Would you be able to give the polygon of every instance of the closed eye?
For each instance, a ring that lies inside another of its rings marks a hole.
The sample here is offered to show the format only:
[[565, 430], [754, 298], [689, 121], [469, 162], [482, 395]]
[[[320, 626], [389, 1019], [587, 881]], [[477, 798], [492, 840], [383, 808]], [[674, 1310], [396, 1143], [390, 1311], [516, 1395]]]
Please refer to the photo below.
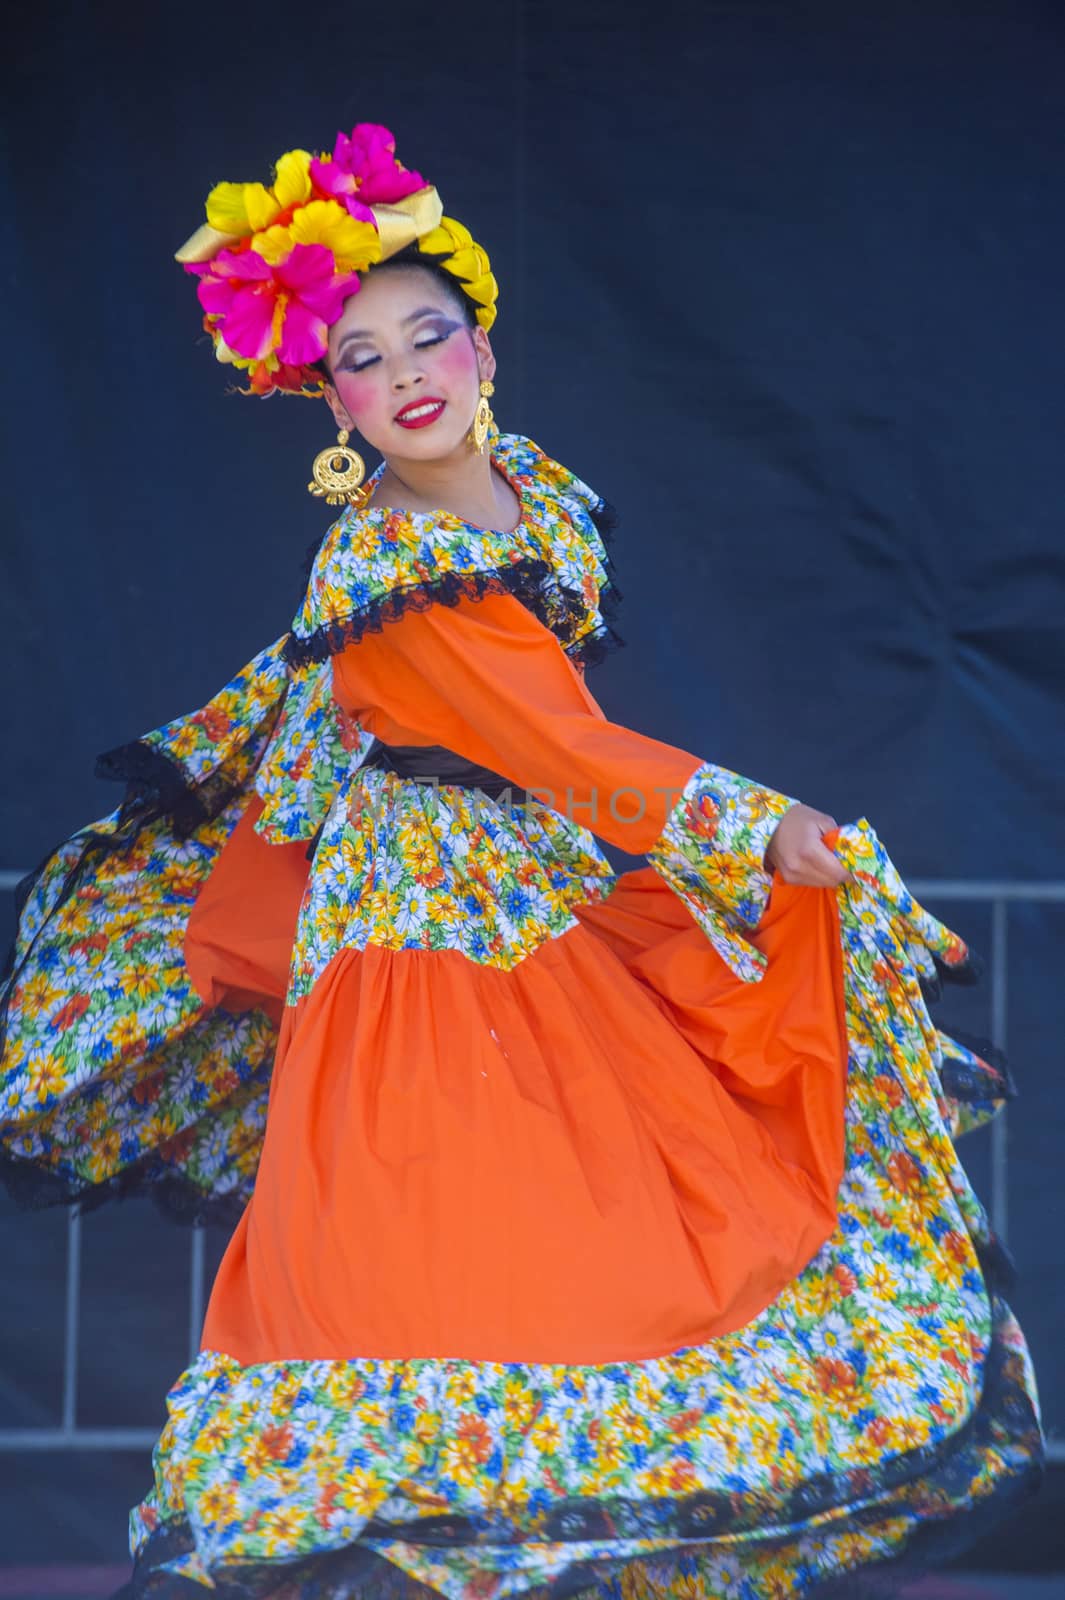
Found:
[[[414, 348], [419, 349], [427, 348], [445, 340], [449, 337], [452, 330], [415, 343]], [[345, 364], [348, 370], [355, 372], [361, 371], [380, 360], [380, 356], [375, 356], [358, 363], [351, 363]]]

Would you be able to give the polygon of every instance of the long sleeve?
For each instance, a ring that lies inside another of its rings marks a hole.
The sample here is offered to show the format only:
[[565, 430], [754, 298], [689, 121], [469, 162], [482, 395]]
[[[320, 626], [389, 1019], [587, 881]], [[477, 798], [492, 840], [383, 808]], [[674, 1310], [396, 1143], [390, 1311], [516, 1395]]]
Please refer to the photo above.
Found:
[[758, 977], [757, 953], [736, 943], [723, 925], [754, 927], [763, 912], [772, 882], [762, 861], [770, 836], [792, 800], [692, 754], [608, 720], [550, 632], [511, 594], [492, 594], [412, 611], [333, 657], [334, 693], [340, 705], [385, 742], [439, 744], [491, 769], [618, 847], [647, 857], [679, 893], [730, 962], [746, 977]]
[[699, 757], [608, 721], [553, 636], [511, 595], [489, 595], [482, 600], [412, 612], [334, 658], [334, 691], [342, 706], [389, 743], [393, 741], [367, 709], [380, 708], [412, 736], [407, 742], [440, 744], [502, 774], [518, 787], [534, 790], [538, 800], [634, 855], [647, 851], [663, 829], [668, 812], [699, 762]]

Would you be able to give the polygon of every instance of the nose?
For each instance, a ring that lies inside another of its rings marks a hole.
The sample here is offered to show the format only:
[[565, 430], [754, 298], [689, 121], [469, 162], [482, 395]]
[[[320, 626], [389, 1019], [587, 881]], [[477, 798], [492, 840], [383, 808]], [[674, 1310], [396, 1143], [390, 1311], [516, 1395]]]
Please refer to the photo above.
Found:
[[424, 382], [425, 375], [416, 364], [417, 357], [403, 356], [398, 359], [392, 372], [392, 386], [394, 391], [400, 392]]

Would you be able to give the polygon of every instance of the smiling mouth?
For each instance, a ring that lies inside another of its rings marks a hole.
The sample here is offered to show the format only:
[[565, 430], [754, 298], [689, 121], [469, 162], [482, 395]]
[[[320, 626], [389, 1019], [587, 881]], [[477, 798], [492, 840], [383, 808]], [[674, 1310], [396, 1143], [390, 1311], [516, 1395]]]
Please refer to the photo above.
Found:
[[429, 401], [407, 408], [393, 419], [401, 426], [410, 427], [423, 426], [435, 420], [441, 415], [445, 405], [444, 401]]

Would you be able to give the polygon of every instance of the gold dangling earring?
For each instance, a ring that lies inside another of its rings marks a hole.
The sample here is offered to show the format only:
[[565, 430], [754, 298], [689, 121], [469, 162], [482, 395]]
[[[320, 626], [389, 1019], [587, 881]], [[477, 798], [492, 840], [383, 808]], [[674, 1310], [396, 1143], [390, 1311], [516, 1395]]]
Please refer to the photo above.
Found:
[[471, 429], [466, 438], [479, 453], [483, 452], [489, 429], [494, 419], [487, 397], [494, 393], [494, 384], [489, 380], [485, 379], [480, 382], [480, 397]]
[[338, 434], [338, 444], [321, 451], [315, 458], [312, 469], [313, 479], [306, 487], [312, 495], [325, 499], [328, 505], [338, 505], [345, 501], [355, 507], [368, 497], [368, 486], [361, 488], [366, 470], [364, 460], [355, 450], [348, 448], [349, 431], [342, 428]]

